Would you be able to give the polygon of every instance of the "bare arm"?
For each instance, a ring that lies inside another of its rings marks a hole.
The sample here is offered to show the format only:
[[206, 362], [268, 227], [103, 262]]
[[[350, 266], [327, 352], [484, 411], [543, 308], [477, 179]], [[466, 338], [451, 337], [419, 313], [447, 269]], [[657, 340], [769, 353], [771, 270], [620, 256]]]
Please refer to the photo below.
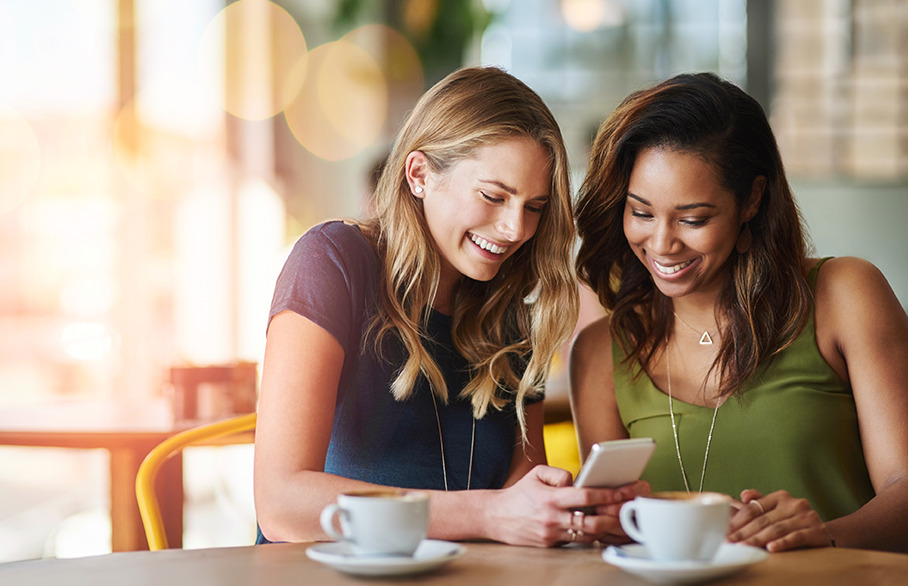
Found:
[[816, 325], [817, 343], [822, 355], [839, 376], [849, 381], [853, 389], [865, 459], [876, 496], [856, 512], [824, 524], [805, 500], [794, 498], [782, 491], [763, 496], [755, 491], [743, 491], [742, 502], [759, 499], [759, 506], [745, 506], [732, 521], [738, 531], [729, 535], [732, 541], [743, 540], [776, 551], [798, 547], [829, 545], [831, 540], [840, 546], [908, 552], [908, 534], [903, 530], [908, 522], [908, 376], [908, 318], [883, 275], [871, 264], [859, 259], [844, 257], [827, 261], [819, 273], [816, 295]]
[[908, 551], [908, 534], [904, 529], [908, 522], [908, 388], [908, 317], [882, 274], [871, 264], [855, 258], [839, 258], [828, 261], [820, 272], [817, 296], [818, 343], [831, 365], [851, 381], [857, 409], [865, 460], [876, 495], [870, 502], [855, 513], [828, 523], [829, 530], [838, 545]]
[[323, 473], [331, 432], [338, 383], [345, 354], [338, 341], [325, 330], [296, 313], [285, 311], [275, 316], [271, 321], [267, 338], [258, 408], [254, 468], [254, 486], [256, 514], [263, 533], [271, 541], [296, 541], [326, 538], [318, 523], [319, 512], [342, 491], [364, 487], [368, 484]]
[[609, 318], [605, 317], [591, 323], [579, 333], [573, 344], [570, 359], [570, 396], [571, 408], [577, 432], [579, 445], [582, 459], [586, 458], [592, 445], [598, 442], [628, 437], [620, 418], [615, 395], [612, 359], [612, 340], [609, 328]]

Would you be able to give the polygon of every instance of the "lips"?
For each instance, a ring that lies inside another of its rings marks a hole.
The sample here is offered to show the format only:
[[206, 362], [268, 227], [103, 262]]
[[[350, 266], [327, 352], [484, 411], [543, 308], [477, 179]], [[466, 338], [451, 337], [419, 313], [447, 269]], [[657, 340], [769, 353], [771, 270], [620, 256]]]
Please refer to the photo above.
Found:
[[495, 244], [475, 234], [469, 234], [471, 241], [483, 250], [496, 254], [503, 254], [508, 251], [508, 247], [503, 247]]

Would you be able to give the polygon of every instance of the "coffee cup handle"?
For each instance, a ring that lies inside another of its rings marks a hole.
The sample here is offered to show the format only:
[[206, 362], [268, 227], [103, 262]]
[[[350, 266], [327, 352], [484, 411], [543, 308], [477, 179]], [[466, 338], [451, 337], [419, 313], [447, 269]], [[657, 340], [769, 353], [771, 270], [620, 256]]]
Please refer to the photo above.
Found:
[[642, 533], [637, 526], [635, 520], [634, 515], [636, 512], [636, 504], [633, 500], [624, 504], [619, 511], [619, 519], [622, 529], [635, 541], [639, 543], [645, 543], [645, 539]]
[[337, 504], [333, 503], [326, 506], [322, 511], [320, 517], [320, 523], [323, 530], [332, 538], [338, 541], [346, 541], [347, 539], [344, 535], [337, 531], [334, 526], [334, 519], [337, 514], [342, 514], [346, 513]]

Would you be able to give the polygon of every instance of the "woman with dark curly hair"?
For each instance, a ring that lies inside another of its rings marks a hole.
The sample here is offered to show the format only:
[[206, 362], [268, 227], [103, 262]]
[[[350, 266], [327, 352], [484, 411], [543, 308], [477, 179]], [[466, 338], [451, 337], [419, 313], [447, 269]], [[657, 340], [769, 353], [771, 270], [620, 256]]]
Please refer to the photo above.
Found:
[[572, 348], [571, 398], [582, 454], [595, 442], [626, 437], [654, 437], [658, 447], [643, 476], [654, 490], [719, 491], [739, 498], [727, 538], [777, 551], [799, 547], [835, 545], [908, 551], [908, 349], [908, 318], [883, 275], [868, 262], [850, 257], [819, 259], [809, 257], [801, 220], [770, 125], [758, 103], [738, 87], [709, 73], [680, 75], [628, 97], [603, 123], [595, 140], [575, 216], [582, 241], [577, 260], [580, 278], [594, 290], [608, 315], [581, 331]]

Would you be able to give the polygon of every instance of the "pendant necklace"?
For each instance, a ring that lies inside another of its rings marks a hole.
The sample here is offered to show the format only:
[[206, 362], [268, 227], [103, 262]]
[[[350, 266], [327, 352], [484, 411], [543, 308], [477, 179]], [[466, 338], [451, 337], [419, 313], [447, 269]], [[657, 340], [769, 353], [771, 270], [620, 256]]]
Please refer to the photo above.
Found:
[[[669, 352], [667, 342], [666, 347], [665, 354], [670, 415], [675, 446], [681, 472], [685, 487], [688, 493], [691, 492], [680, 450], [679, 440], [676, 423], [673, 410], [673, 404]], [[704, 456], [698, 493], [702, 493], [711, 440], [713, 434], [717, 413], [721, 403], [719, 399], [717, 399], [707, 439], [706, 448]]]
[[[444, 488], [446, 492], [449, 490], [448, 485], [446, 470], [445, 453], [442, 434], [442, 428], [434, 392], [430, 390], [430, 394], [432, 398], [434, 408], [438, 427], [441, 452], [441, 460], [444, 484]], [[472, 424], [472, 428], [468, 476], [467, 481], [466, 490], [470, 490], [471, 479], [473, 460], [476, 423], [476, 419], [471, 414]]]
[[704, 330], [701, 335], [698, 330], [695, 329], [675, 312], [673, 311], [674, 315], [686, 326], [697, 335], [700, 336], [699, 343], [701, 345], [712, 345], [713, 341], [708, 332], [708, 330]]

